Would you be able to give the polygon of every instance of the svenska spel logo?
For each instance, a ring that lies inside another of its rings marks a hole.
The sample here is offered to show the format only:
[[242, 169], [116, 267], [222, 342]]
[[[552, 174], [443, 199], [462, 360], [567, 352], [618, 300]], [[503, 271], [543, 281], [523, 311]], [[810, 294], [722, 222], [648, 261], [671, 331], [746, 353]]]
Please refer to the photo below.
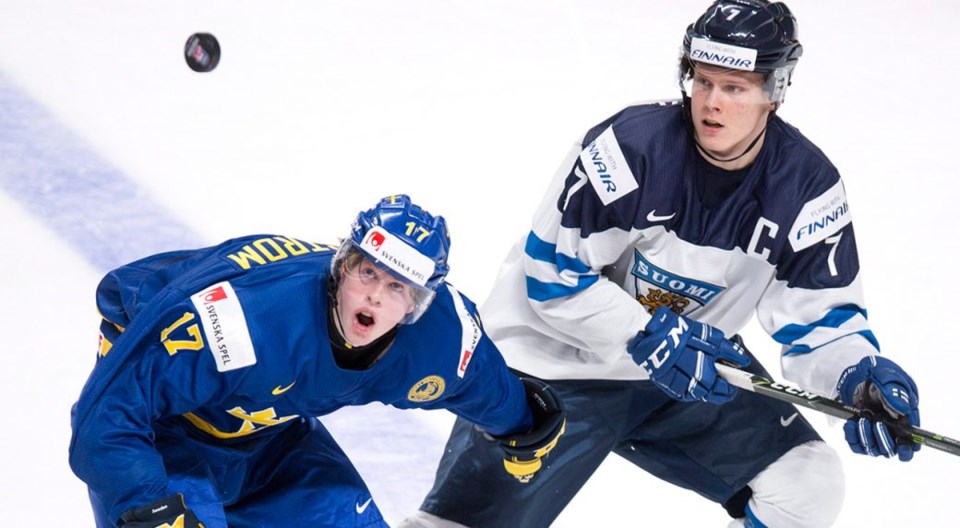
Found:
[[227, 298], [226, 292], [225, 292], [223, 287], [220, 286], [203, 293], [202, 296], [204, 303], [207, 304], [223, 300]]
[[375, 231], [372, 231], [367, 237], [366, 243], [373, 247], [375, 250], [379, 250], [385, 240], [385, 237], [383, 233]]

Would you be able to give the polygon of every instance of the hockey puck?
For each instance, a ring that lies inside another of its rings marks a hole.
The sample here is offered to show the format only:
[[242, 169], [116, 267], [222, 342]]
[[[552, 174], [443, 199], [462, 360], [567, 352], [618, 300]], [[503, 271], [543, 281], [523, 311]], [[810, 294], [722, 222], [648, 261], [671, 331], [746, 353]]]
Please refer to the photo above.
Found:
[[215, 69], [220, 59], [220, 46], [218, 41], [212, 34], [206, 33], [195, 33], [188, 38], [185, 45], [184, 52], [185, 59], [189, 67], [196, 72], [209, 72]]

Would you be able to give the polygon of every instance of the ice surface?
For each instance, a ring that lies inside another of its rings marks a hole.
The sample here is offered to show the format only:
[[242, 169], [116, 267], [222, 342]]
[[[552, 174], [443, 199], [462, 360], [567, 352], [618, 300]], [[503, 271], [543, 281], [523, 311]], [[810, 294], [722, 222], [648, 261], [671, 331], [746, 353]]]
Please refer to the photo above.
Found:
[[[405, 192], [447, 218], [454, 236], [451, 281], [478, 302], [487, 295], [506, 249], [528, 228], [530, 215], [568, 147], [586, 128], [634, 101], [676, 97], [674, 67], [683, 30], [709, 4], [704, 0], [602, 0], [457, 2], [448, 0], [278, 1], [0, 0], [0, 287], [5, 365], [0, 371], [0, 393], [9, 408], [0, 441], [0, 499], [8, 525], [93, 526], [84, 486], [66, 466], [70, 409], [93, 363], [97, 321], [92, 292], [108, 267], [147, 253], [257, 232], [276, 232], [324, 242], [345, 234], [352, 215], [384, 194]], [[781, 114], [815, 141], [841, 170], [851, 200], [872, 326], [884, 346], [918, 381], [925, 428], [960, 437], [954, 374], [960, 370], [952, 299], [959, 297], [955, 195], [960, 171], [952, 129], [960, 116], [951, 88], [957, 79], [953, 32], [960, 5], [939, 0], [792, 1], [806, 49]], [[341, 411], [325, 420], [361, 470], [388, 520], [396, 522], [415, 509], [428, 487], [452, 417], [446, 413], [404, 412], [372, 406]], [[848, 482], [846, 506], [837, 526], [948, 526], [954, 517], [951, 499], [960, 459], [927, 449], [910, 465], [848, 455], [841, 430], [807, 414], [843, 458]], [[556, 526], [726, 526], [724, 511], [689, 492], [671, 488], [612, 456], [556, 522]], [[224, 53], [217, 71], [201, 75], [188, 69], [181, 54], [188, 35], [208, 31], [219, 38]], [[776, 347], [753, 327], [745, 337], [775, 371]]]

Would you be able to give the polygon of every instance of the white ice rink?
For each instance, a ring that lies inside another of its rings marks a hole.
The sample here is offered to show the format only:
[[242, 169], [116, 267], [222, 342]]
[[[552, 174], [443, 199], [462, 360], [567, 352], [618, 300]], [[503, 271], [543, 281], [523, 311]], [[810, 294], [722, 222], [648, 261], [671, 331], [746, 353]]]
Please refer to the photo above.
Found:
[[[98, 323], [93, 294], [100, 276], [111, 267], [144, 254], [259, 232], [274, 232], [325, 242], [344, 235], [354, 214], [383, 195], [404, 192], [449, 220], [453, 238], [451, 282], [479, 302], [486, 297], [507, 248], [528, 229], [531, 214], [569, 145], [589, 127], [633, 101], [676, 97], [675, 65], [684, 28], [706, 8], [709, 0], [365, 0], [84, 0], [0, 0], [0, 334], [3, 338], [0, 399], [7, 407], [0, 435], [0, 500], [5, 526], [93, 527], [85, 487], [68, 468], [69, 411], [94, 362]], [[956, 42], [960, 5], [951, 0], [792, 0], [805, 50], [781, 114], [822, 148], [843, 173], [855, 223], [870, 319], [885, 352], [906, 367], [919, 384], [924, 428], [960, 438], [957, 378], [960, 374], [960, 327], [950, 303], [960, 298], [958, 197], [960, 168], [955, 130], [960, 122]], [[325, 421], [361, 470], [388, 520], [395, 523], [414, 510], [429, 487], [452, 416], [370, 406], [342, 410]], [[960, 485], [960, 458], [926, 448], [909, 464], [850, 455], [839, 428], [806, 414], [843, 459], [849, 487], [839, 527], [956, 526], [954, 498]], [[559, 527], [630, 526], [724, 527], [725, 511], [687, 491], [671, 488], [612, 456], [554, 524]], [[182, 60], [184, 41], [197, 30], [214, 33], [224, 49], [220, 66], [210, 74], [193, 73]], [[745, 335], [765, 364], [777, 374], [777, 346], [753, 327]]]

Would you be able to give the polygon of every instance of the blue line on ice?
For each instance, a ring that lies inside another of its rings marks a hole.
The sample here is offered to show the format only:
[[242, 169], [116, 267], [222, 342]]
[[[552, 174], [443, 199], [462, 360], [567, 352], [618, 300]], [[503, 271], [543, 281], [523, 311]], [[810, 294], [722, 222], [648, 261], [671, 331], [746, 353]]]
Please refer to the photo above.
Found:
[[97, 270], [105, 272], [121, 264], [160, 251], [201, 246], [200, 237], [153, 200], [144, 189], [99, 155], [80, 137], [69, 130], [37, 102], [26, 95], [0, 71], [0, 187], [68, 244]]

